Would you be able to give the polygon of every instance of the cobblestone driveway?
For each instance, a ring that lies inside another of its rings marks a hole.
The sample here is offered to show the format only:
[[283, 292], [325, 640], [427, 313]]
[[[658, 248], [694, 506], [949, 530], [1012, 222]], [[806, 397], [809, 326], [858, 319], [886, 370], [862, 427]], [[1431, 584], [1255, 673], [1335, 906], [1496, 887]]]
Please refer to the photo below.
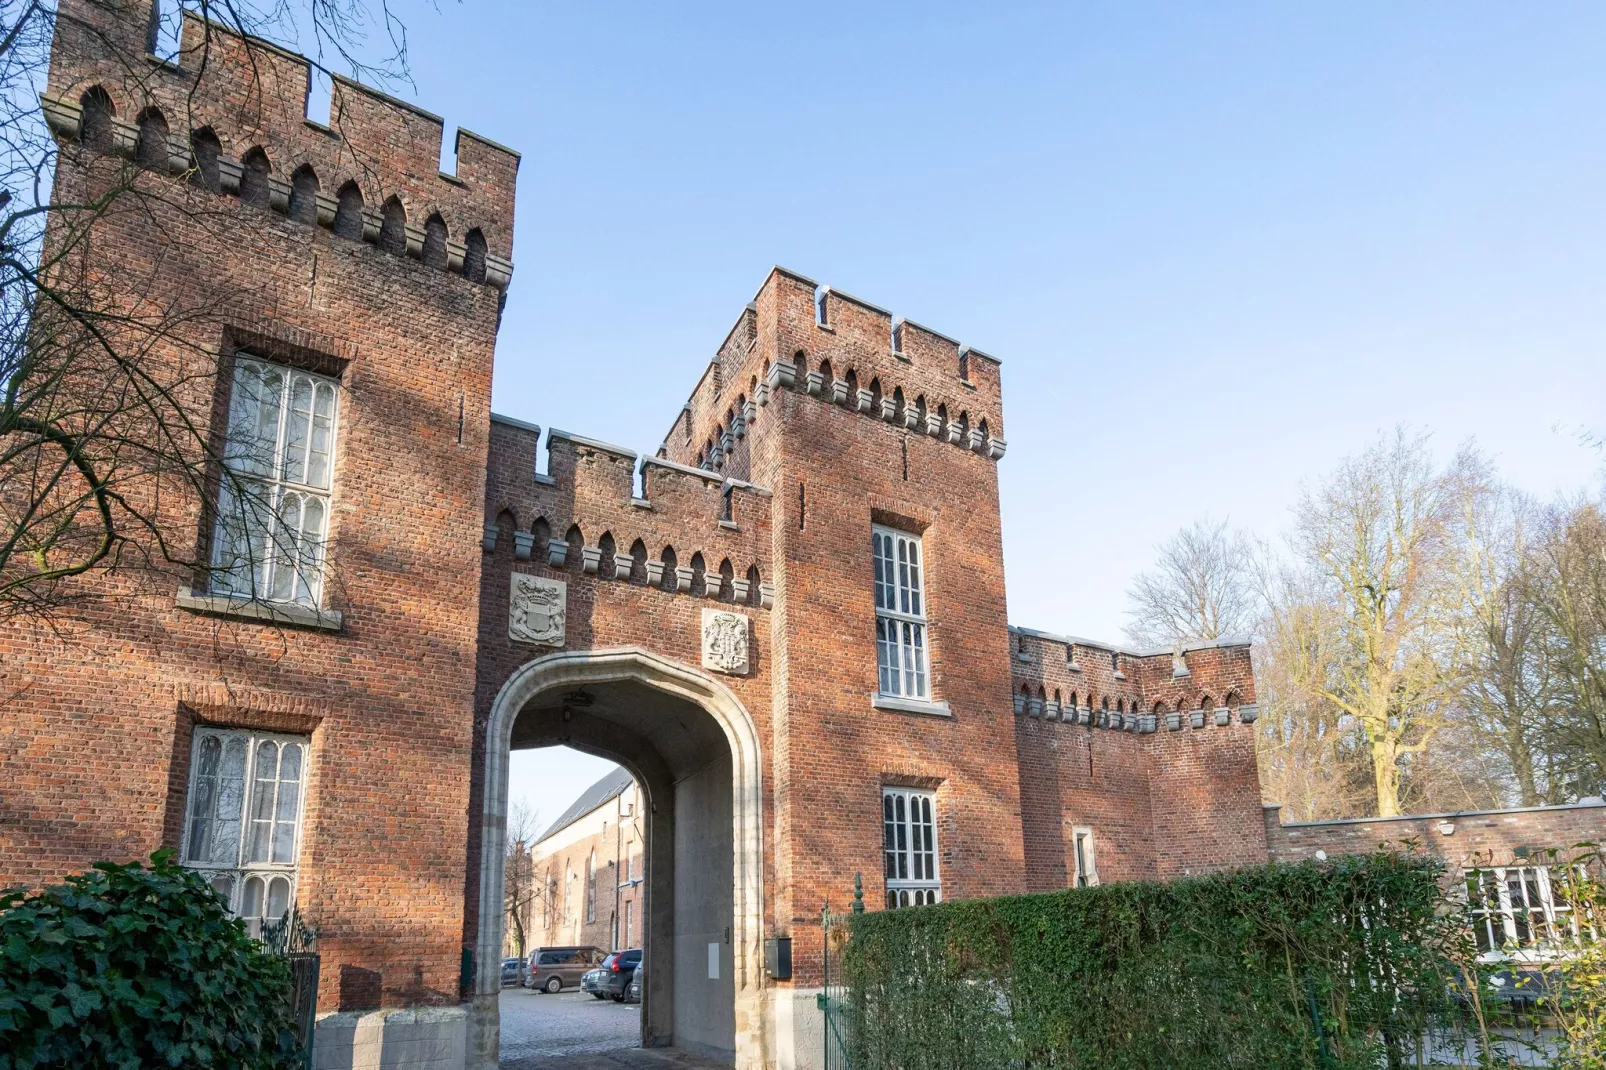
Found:
[[719, 1064], [702, 1061], [680, 1053], [658, 1049], [640, 1050], [640, 1005], [599, 1001], [576, 990], [549, 995], [524, 989], [504, 988], [500, 998], [501, 1024], [501, 1070], [727, 1070]]

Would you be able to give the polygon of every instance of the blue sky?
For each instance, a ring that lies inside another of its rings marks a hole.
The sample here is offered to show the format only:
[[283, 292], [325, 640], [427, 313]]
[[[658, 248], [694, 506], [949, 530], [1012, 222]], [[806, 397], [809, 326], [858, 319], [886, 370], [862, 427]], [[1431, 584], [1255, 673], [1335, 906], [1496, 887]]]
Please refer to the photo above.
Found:
[[[776, 262], [920, 321], [1003, 358], [1008, 455], [1001, 463], [1011, 619], [1029, 626], [1113, 638], [1121, 633], [1128, 582], [1172, 531], [1207, 513], [1274, 536], [1300, 486], [1398, 422], [1431, 431], [1442, 451], [1475, 437], [1513, 482], [1541, 494], [1596, 485], [1602, 460], [1576, 433], [1606, 429], [1606, 315], [1606, 5], [1457, 3], [751, 4], [469, 3], [407, 7], [418, 103], [522, 151], [513, 285], [497, 351], [496, 410], [651, 452], [742, 305]], [[543, 812], [555, 815], [595, 770], [525, 777]]]

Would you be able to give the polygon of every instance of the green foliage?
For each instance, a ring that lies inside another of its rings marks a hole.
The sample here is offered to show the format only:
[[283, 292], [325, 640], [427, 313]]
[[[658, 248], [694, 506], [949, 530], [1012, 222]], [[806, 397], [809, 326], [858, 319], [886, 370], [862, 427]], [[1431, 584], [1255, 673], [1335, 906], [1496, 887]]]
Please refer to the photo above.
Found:
[[[1552, 894], [1574, 920], [1582, 939], [1568, 942], [1568, 954], [1556, 963], [1557, 986], [1537, 1003], [1558, 1033], [1557, 1070], [1606, 1070], [1606, 884], [1602, 880], [1606, 859], [1596, 843], [1578, 844], [1570, 851], [1551, 851], [1545, 860], [1555, 875]], [[1571, 926], [1561, 926], [1566, 933]]]
[[991, 1070], [995, 1068], [1099, 1068], [1103, 1070], [1198, 1068], [1373, 1070], [1414, 1060], [1418, 1038], [1454, 1010], [1441, 951], [1448, 919], [1441, 911], [1440, 865], [1425, 859], [1382, 854], [1317, 863], [1279, 864], [1168, 883], [1132, 883], [857, 915], [843, 955], [854, 1066], [882, 1070]]
[[46, 1067], [281, 1067], [295, 1065], [294, 1025], [289, 1013], [290, 973], [286, 963], [262, 950], [199, 874], [174, 864], [171, 850], [154, 853], [150, 865], [97, 863], [93, 869], [31, 896], [15, 889], [0, 892], [0, 1070]]

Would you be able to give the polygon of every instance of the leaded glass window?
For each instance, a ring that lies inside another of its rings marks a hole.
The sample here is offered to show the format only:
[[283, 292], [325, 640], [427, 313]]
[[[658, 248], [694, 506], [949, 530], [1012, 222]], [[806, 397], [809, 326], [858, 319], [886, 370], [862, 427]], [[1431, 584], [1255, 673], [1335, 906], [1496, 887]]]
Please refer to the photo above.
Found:
[[887, 908], [933, 904], [940, 901], [941, 889], [938, 871], [934, 814], [936, 801], [930, 791], [887, 787], [883, 792], [884, 870]]
[[230, 403], [228, 433], [213, 544], [213, 589], [218, 593], [317, 607], [321, 603], [325, 549], [328, 529], [338, 400], [337, 384], [330, 378], [242, 356], [236, 361]]
[[875, 584], [878, 686], [882, 695], [919, 699], [929, 699], [922, 545], [919, 537], [879, 526], [872, 529]]
[[262, 921], [278, 921], [293, 904], [308, 742], [303, 738], [249, 731], [197, 728], [193, 743], [183, 856], [184, 863], [207, 874], [209, 881], [236, 914], [245, 919], [254, 935], [260, 935]]

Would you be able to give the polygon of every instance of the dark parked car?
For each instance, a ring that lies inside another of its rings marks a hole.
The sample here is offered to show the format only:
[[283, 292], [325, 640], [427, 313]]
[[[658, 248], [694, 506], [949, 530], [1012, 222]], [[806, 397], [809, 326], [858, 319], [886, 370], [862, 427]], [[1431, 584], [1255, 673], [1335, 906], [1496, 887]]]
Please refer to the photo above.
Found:
[[628, 986], [642, 960], [642, 951], [638, 949], [616, 951], [609, 954], [599, 967], [585, 974], [582, 983], [582, 988], [599, 1000], [609, 997], [623, 1003]]
[[640, 1003], [642, 999], [642, 994], [645, 978], [645, 964], [638, 965], [626, 990], [625, 1002], [630, 1003]]
[[524, 985], [551, 993], [558, 993], [562, 988], [578, 986], [584, 973], [603, 961], [604, 955], [601, 949], [591, 946], [542, 947], [530, 953], [528, 976]]
[[504, 986], [520, 984], [522, 971], [522, 960], [517, 957], [509, 957], [502, 960], [501, 971], [501, 983]]

